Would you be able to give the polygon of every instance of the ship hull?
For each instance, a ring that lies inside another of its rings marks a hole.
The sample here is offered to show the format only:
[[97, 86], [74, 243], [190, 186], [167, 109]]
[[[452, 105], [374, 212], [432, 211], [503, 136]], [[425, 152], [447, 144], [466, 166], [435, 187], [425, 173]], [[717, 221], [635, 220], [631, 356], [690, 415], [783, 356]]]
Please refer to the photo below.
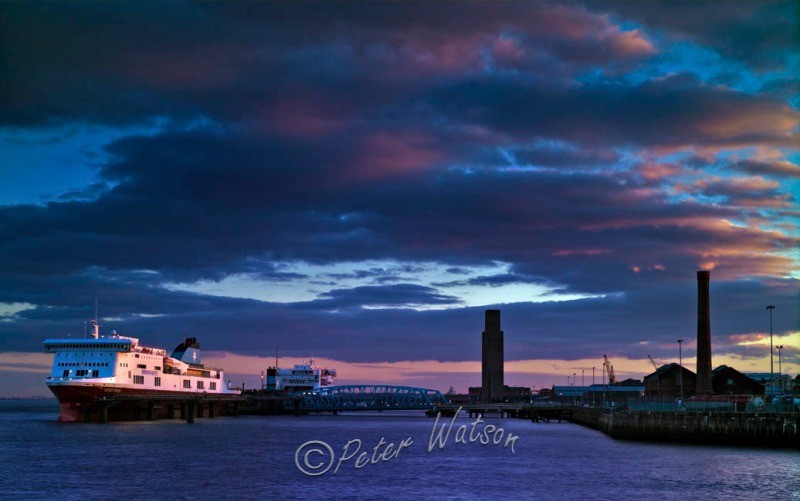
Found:
[[58, 422], [93, 422], [165, 419], [189, 419], [193, 417], [214, 417], [220, 415], [238, 415], [238, 405], [241, 398], [238, 393], [203, 393], [115, 387], [110, 385], [96, 384], [60, 384], [47, 386], [58, 400], [60, 409]]

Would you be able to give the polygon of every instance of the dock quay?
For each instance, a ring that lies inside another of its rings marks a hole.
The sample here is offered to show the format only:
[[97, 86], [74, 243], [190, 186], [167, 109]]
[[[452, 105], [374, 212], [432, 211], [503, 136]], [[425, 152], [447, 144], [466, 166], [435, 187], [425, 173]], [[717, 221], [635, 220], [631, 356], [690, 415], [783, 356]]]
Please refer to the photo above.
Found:
[[452, 417], [458, 409], [472, 417], [482, 417], [492, 416], [531, 420], [537, 422], [565, 421], [598, 430], [616, 439], [762, 447], [800, 449], [800, 412], [751, 412], [699, 411], [660, 411], [616, 410], [609, 408], [557, 405], [493, 404], [452, 405], [431, 408], [426, 414], [435, 417], [439, 412], [444, 417]]
[[758, 446], [776, 448], [793, 448], [800, 449], [800, 412], [721, 412], [717, 411], [681, 412], [622, 411], [611, 413], [602, 413], [598, 419], [598, 429], [616, 439], [623, 439], [730, 445]]

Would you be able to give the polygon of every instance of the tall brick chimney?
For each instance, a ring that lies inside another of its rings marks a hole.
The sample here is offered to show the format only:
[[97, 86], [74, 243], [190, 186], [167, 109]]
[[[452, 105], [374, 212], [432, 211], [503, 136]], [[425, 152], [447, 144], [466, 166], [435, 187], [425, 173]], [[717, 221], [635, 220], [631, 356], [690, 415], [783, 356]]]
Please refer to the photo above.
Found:
[[500, 328], [500, 310], [485, 310], [485, 329], [482, 335], [482, 403], [502, 402], [504, 398], [504, 357], [503, 332]]
[[710, 310], [709, 293], [710, 271], [697, 271], [698, 295], [697, 338], [697, 364], [696, 395], [709, 395], [713, 394], [711, 375], [712, 371], [711, 348]]

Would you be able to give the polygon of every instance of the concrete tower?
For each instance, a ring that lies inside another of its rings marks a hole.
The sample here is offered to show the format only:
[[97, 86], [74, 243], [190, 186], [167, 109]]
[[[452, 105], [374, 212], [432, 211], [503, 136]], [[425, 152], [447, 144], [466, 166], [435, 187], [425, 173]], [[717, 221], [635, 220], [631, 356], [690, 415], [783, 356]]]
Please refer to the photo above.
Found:
[[710, 271], [697, 271], [698, 295], [697, 338], [697, 364], [696, 395], [708, 395], [713, 394], [712, 379], [711, 340], [709, 292]]
[[500, 328], [500, 310], [485, 310], [485, 329], [482, 335], [482, 403], [487, 403], [503, 401], [504, 397], [504, 357], [503, 332]]

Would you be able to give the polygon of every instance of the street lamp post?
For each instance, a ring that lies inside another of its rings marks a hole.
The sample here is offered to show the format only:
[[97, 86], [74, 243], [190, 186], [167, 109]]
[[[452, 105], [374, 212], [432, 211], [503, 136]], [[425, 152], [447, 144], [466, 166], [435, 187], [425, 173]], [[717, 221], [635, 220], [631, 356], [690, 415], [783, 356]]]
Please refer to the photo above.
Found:
[[682, 355], [682, 345], [683, 339], [678, 339], [677, 342], [679, 345], [679, 362], [680, 370], [679, 374], [680, 394], [681, 406], [684, 398], [683, 387], [683, 378]]
[[774, 370], [773, 347], [773, 331], [772, 312], [776, 307], [773, 305], [769, 305], [765, 307], [769, 311], [770, 327], [770, 390], [774, 392]]
[[602, 394], [602, 408], [605, 409], [606, 395], [607, 388], [606, 383], [606, 366], [605, 364], [603, 365], [602, 380], [603, 391]]
[[779, 345], [775, 347], [778, 350], [779, 354], [779, 372], [778, 376], [780, 387], [783, 393], [784, 387], [782, 376], [782, 358], [781, 354], [784, 347], [783, 345]]

